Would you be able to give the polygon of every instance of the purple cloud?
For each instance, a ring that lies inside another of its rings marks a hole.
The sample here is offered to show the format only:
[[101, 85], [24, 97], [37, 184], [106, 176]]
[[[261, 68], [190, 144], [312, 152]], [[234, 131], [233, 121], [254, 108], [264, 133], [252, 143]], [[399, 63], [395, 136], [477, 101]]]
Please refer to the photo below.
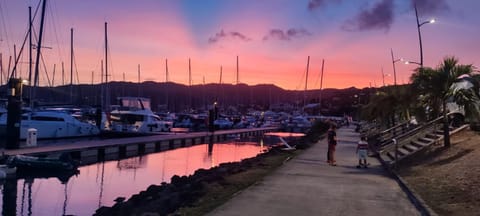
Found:
[[308, 9], [308, 10], [312, 11], [318, 8], [320, 8], [325, 6], [329, 3], [334, 2], [341, 2], [341, 0], [310, 0], [307, 7]]
[[209, 38], [208, 41], [210, 43], [215, 43], [219, 41], [220, 40], [229, 38], [238, 39], [246, 42], [251, 41], [251, 38], [248, 37], [238, 32], [233, 31], [231, 32], [226, 32], [222, 29], [220, 32], [215, 34], [215, 36]]
[[285, 30], [286, 31], [279, 29], [271, 29], [267, 35], [263, 37], [264, 42], [265, 41], [274, 39], [275, 40], [289, 41], [293, 39], [312, 35], [311, 33], [304, 29], [300, 28], [296, 29], [297, 28], [292, 28]]
[[382, 0], [375, 5], [369, 10], [364, 10], [362, 11], [352, 19], [347, 20], [347, 23], [343, 24], [343, 29], [349, 31], [359, 31], [370, 30], [383, 29], [388, 30], [393, 22], [394, 17], [393, 10], [393, 0]]
[[411, 4], [412, 10], [416, 4], [417, 8], [419, 15], [432, 15], [445, 12], [448, 12], [450, 9], [449, 5], [447, 4], [446, 0], [411, 0]]

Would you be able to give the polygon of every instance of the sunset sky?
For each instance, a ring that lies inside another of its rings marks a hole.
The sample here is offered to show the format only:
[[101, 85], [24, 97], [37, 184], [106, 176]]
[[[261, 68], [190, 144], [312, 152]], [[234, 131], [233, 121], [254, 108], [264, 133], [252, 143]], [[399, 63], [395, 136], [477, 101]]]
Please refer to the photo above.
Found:
[[[47, 83], [45, 68], [51, 81], [53, 74], [53, 67], [56, 63], [55, 85], [62, 84], [61, 73], [61, 61], [65, 64], [66, 83], [70, 81], [70, 28], [74, 28], [74, 51], [76, 72], [80, 83], [92, 83], [92, 70], [95, 84], [100, 82], [101, 62], [104, 57], [104, 23], [108, 21], [109, 55], [109, 80], [122, 81], [124, 73], [127, 81], [138, 82], [138, 64], [141, 68], [140, 81], [165, 82], [165, 59], [168, 59], [169, 81], [188, 84], [188, 59], [191, 58], [192, 78], [193, 84], [212, 83], [218, 83], [220, 78], [220, 67], [223, 66], [223, 83], [235, 83], [236, 56], [239, 56], [240, 83], [250, 84], [274, 84], [285, 89], [300, 90], [304, 88], [307, 57], [310, 56], [308, 89], [320, 89], [320, 75], [322, 59], [325, 59], [323, 88], [337, 88], [382, 86], [382, 66], [385, 76], [385, 84], [393, 85], [393, 71], [390, 51], [392, 47], [396, 58], [402, 58], [416, 62], [420, 61], [418, 35], [413, 4], [417, 3], [420, 22], [435, 18], [437, 23], [422, 25], [421, 30], [422, 34], [425, 66], [437, 66], [445, 56], [454, 55], [464, 64], [480, 65], [480, 12], [480, 1], [476, 0], [136, 0], [48, 0], [43, 45], [52, 49], [42, 49], [45, 66], [41, 66], [41, 86]], [[7, 70], [9, 56], [13, 56], [15, 43], [19, 52], [28, 28], [28, 6], [32, 6], [34, 12], [40, 0], [0, 0], [0, 51], [3, 57], [3, 69]], [[397, 61], [397, 83], [408, 83], [409, 77], [416, 65], [407, 65]], [[19, 73], [23, 78], [28, 76], [28, 52], [24, 52], [18, 67]], [[37, 16], [33, 25], [38, 35], [40, 15]]]

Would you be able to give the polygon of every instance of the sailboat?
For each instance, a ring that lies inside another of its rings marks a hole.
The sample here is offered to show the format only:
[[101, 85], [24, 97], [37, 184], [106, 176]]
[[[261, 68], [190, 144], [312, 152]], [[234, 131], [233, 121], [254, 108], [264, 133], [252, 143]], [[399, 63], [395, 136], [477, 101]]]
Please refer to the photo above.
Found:
[[[22, 114], [20, 124], [20, 139], [26, 140], [28, 135], [34, 136], [39, 139], [43, 139], [66, 138], [98, 135], [100, 131], [96, 126], [86, 122], [82, 122], [66, 112], [51, 110], [34, 110]], [[39, 72], [39, 67], [42, 45], [43, 26], [47, 1], [44, 0], [42, 6], [42, 15], [40, 25], [40, 32], [37, 46], [37, 53], [34, 77], [33, 88], [35, 88], [38, 82]], [[0, 115], [0, 136], [5, 135], [8, 115]], [[12, 71], [12, 78], [16, 69], [16, 64]], [[73, 28], [72, 30], [72, 45], [73, 43]], [[20, 57], [21, 53], [18, 54]]]

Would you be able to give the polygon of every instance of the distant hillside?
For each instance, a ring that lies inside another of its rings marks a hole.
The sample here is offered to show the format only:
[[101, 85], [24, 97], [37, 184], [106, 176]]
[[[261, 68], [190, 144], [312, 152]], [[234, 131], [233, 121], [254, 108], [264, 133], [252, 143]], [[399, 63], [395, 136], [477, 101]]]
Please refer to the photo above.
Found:
[[[148, 82], [144, 82], [140, 84], [128, 82], [111, 82], [108, 86], [110, 94], [110, 104], [116, 104], [116, 98], [123, 96], [137, 96], [150, 98], [152, 103], [152, 107], [155, 111], [160, 108], [178, 112], [183, 111], [191, 107], [198, 110], [205, 109], [216, 101], [223, 107], [231, 106], [244, 107], [256, 106], [261, 109], [268, 109], [271, 104], [292, 104], [302, 108], [305, 98], [306, 103], [318, 103], [320, 92], [319, 90], [300, 91], [286, 90], [271, 84], [264, 84], [251, 86], [244, 84], [233, 85], [231, 84], [216, 84], [196, 85], [189, 87], [185, 85], [170, 82], [166, 83]], [[72, 86], [42, 87], [38, 88], [36, 95], [38, 104], [67, 104], [96, 106], [101, 104], [101, 99], [105, 100], [106, 90], [107, 85], [102, 85], [98, 84], [92, 85], [81, 84]], [[340, 104], [351, 104], [354, 99], [354, 95], [365, 94], [369, 89], [361, 90], [353, 87], [346, 89], [324, 89], [322, 92], [322, 107], [331, 108]], [[24, 86], [24, 98], [28, 101], [29, 86]], [[2, 86], [2, 95], [5, 96], [5, 86]]]

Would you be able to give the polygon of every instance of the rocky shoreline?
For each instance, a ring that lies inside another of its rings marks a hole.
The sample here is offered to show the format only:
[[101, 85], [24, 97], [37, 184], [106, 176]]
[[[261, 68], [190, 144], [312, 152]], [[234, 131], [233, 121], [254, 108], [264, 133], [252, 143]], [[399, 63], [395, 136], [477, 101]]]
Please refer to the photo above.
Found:
[[253, 158], [245, 159], [239, 162], [223, 163], [216, 167], [209, 169], [199, 169], [193, 175], [187, 176], [173, 176], [170, 183], [163, 182], [161, 185], [151, 185], [146, 190], [134, 195], [126, 201], [122, 198], [116, 198], [117, 203], [110, 207], [102, 206], [93, 214], [97, 216], [116, 215], [120, 216], [125, 215], [141, 215], [146, 213], [150, 213], [154, 215], [167, 215], [173, 213], [179, 208], [191, 205], [207, 192], [206, 185], [211, 183], [230, 184], [224, 180], [227, 176], [243, 172], [253, 167], [261, 166], [265, 166], [264, 162], [264, 158], [280, 154], [287, 154], [275, 148]]

